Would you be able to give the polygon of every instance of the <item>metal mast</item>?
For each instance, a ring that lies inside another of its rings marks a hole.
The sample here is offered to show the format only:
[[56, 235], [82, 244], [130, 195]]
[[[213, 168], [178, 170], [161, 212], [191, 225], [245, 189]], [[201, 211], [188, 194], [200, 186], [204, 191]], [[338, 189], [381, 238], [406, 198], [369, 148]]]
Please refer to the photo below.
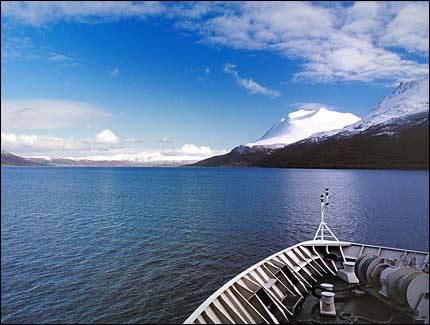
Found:
[[325, 212], [326, 209], [329, 204], [329, 190], [327, 187], [325, 190], [325, 194], [321, 194], [321, 221], [313, 239], [314, 240], [319, 240], [324, 241], [324, 232], [326, 229], [326, 237], [329, 238], [333, 238], [337, 241], [339, 241], [338, 239], [331, 230], [325, 222], [324, 216]]

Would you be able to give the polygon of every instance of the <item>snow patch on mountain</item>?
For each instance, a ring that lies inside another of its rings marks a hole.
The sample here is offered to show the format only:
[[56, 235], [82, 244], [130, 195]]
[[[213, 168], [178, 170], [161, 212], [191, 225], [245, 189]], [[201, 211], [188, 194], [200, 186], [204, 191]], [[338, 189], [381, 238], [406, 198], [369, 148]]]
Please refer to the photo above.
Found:
[[[390, 95], [387, 96], [366, 115], [359, 121], [342, 129], [316, 133], [307, 138], [306, 141], [316, 142], [328, 137], [338, 134], [341, 135], [347, 135], [362, 132], [370, 128], [378, 125], [391, 124], [401, 125], [402, 123], [407, 124], [413, 119], [421, 114], [429, 111], [429, 78], [401, 83]], [[385, 134], [393, 136], [393, 132], [388, 131]]]
[[326, 131], [337, 130], [341, 129], [346, 126], [353, 124], [361, 119], [352, 113], [341, 113], [321, 107], [319, 110], [305, 110], [301, 109], [297, 111], [290, 113], [287, 118], [283, 118], [268, 131], [258, 140], [245, 145], [249, 147], [258, 146], [262, 146], [275, 148], [280, 147], [299, 141], [308, 137], [315, 133]]
[[358, 122], [344, 129], [342, 132], [350, 132], [354, 133], [363, 131], [373, 126], [389, 122], [395, 119], [406, 117], [409, 115], [429, 111], [429, 78], [401, 83], [391, 94], [387, 96], [377, 105], [373, 108], [371, 112]]

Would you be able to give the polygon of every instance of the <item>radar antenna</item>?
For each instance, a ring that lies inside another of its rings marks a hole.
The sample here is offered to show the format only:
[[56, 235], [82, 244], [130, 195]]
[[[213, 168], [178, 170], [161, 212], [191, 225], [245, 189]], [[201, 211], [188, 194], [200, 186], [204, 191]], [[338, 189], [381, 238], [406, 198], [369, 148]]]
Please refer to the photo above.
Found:
[[[324, 241], [324, 237], [329, 238], [333, 238], [337, 241], [339, 241], [338, 239], [331, 230], [325, 222], [324, 216], [326, 208], [328, 207], [329, 203], [329, 190], [327, 187], [325, 190], [325, 194], [321, 194], [321, 221], [319, 226], [316, 232], [313, 240], [319, 240]], [[326, 232], [326, 237], [325, 234], [325, 230]]]

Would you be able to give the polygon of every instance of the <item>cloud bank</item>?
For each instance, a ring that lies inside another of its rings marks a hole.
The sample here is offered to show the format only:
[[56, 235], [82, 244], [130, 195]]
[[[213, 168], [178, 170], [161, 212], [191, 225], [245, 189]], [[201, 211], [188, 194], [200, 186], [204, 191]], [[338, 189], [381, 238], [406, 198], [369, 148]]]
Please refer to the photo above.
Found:
[[81, 149], [81, 143], [73, 138], [64, 138], [58, 137], [51, 135], [45, 135], [23, 134], [18, 135], [14, 133], [1, 132], [1, 147], [8, 150], [29, 151], [43, 151], [41, 152], [59, 150], [64, 151]]
[[107, 129], [97, 133], [93, 138], [80, 139], [59, 137], [51, 135], [21, 134], [17, 134], [10, 132], [1, 132], [1, 148], [13, 153], [36, 157], [50, 157], [91, 160], [111, 160], [128, 161], [138, 163], [160, 164], [166, 162], [173, 163], [189, 163], [201, 160], [216, 155], [226, 153], [226, 150], [219, 150], [204, 146], [199, 146], [188, 143], [178, 148], [174, 149], [155, 150], [155, 149], [140, 150], [123, 144], [138, 143], [127, 138], [123, 141], [111, 131]]
[[36, 26], [40, 26], [61, 21], [76, 21], [85, 23], [98, 22], [108, 22], [124, 18], [137, 17], [144, 18], [147, 16], [160, 13], [165, 10], [162, 4], [157, 2], [109, 1], [57, 1], [53, 2], [37, 1], [1, 2], [2, 15], [12, 17], [16, 20], [29, 25]]
[[2, 130], [20, 130], [43, 129], [58, 129], [74, 127], [84, 125], [96, 125], [100, 122], [110, 118], [115, 115], [97, 106], [87, 103], [74, 101], [43, 99], [35, 99], [33, 100], [21, 100], [11, 101], [9, 100], [1, 101], [1, 126]]
[[183, 164], [190, 163], [211, 157], [215, 155], [225, 154], [227, 150], [216, 150], [206, 146], [199, 146], [192, 144], [185, 144], [178, 148], [170, 150], [148, 150], [137, 153], [111, 153], [107, 155], [93, 155], [80, 157], [79, 159], [85, 159], [98, 161], [103, 160], [128, 161], [136, 163], [154, 164], [171, 163], [179, 163]]
[[[148, 2], [83, 2], [75, 1], [59, 2], [2, 2], [2, 16], [15, 22], [36, 27], [43, 26], [61, 21], [73, 21], [83, 23], [104, 22], [135, 17], [145, 20], [157, 16], [170, 19], [179, 30], [186, 30], [199, 36], [201, 41], [212, 46], [221, 46], [244, 50], [270, 51], [297, 61], [300, 70], [293, 75], [295, 80], [309, 80], [315, 82], [335, 82], [348, 81], [369, 82], [404, 81], [428, 76], [429, 26], [429, 3], [424, 1], [416, 2], [362, 2], [348, 3], [304, 2], [180, 2], [176, 3]], [[240, 82], [244, 88], [258, 92], [265, 92], [264, 88], [251, 79], [244, 79]], [[6, 53], [13, 56], [13, 49], [7, 49]]]

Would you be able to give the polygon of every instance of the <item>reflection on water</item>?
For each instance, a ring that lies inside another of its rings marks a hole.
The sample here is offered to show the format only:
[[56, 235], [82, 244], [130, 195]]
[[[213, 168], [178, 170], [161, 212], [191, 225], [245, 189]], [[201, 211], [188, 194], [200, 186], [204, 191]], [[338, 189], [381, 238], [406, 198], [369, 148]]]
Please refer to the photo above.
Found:
[[340, 239], [379, 245], [428, 250], [429, 229], [428, 171], [375, 171], [349, 170], [251, 169], [217, 168], [2, 168], [1, 192], [1, 241], [2, 323], [34, 322], [123, 323], [141, 322], [180, 323], [209, 295], [232, 277], [263, 258], [300, 241], [311, 239], [319, 222], [319, 196], [326, 186], [334, 193], [349, 184], [354, 183], [333, 197], [327, 213], [327, 222]]

